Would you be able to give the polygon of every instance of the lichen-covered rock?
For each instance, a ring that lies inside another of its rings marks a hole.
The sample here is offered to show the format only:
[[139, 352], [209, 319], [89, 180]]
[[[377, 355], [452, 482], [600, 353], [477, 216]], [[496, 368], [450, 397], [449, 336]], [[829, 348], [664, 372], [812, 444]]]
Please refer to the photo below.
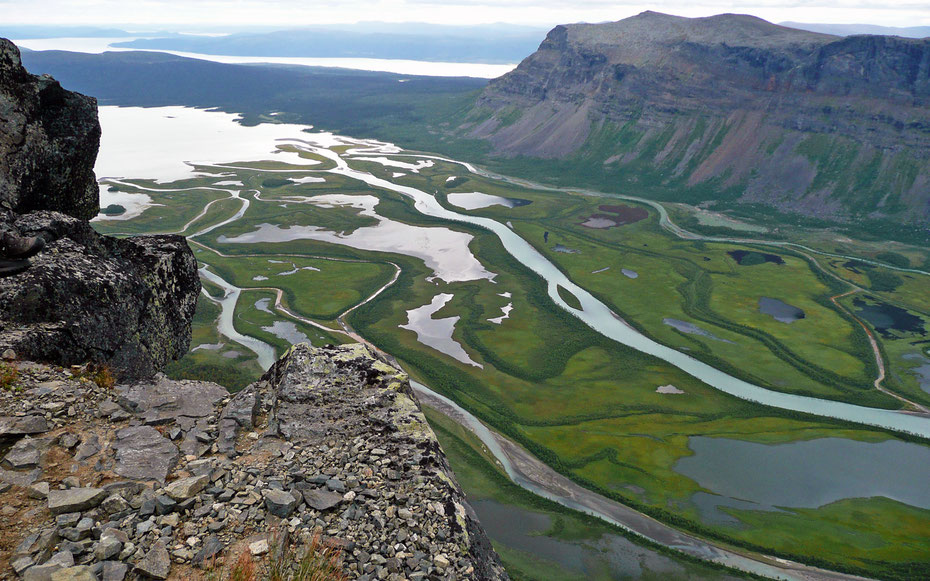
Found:
[[85, 221], [54, 212], [35, 212], [18, 218], [13, 225], [24, 234], [43, 233], [50, 240], [45, 250], [32, 259], [32, 267], [18, 275], [0, 279], [0, 350], [11, 348], [22, 357], [64, 365], [105, 362], [114, 367], [124, 380], [150, 376], [188, 351], [190, 337], [190, 327], [200, 286], [195, 259], [185, 240], [178, 236], [148, 236], [118, 239], [98, 235]]
[[96, 100], [64, 89], [52, 77], [31, 75], [22, 66], [18, 48], [8, 40], [0, 38], [0, 206], [23, 213], [35, 210], [55, 210], [83, 219], [90, 219], [99, 211], [99, 191], [93, 171], [101, 131], [97, 117]]

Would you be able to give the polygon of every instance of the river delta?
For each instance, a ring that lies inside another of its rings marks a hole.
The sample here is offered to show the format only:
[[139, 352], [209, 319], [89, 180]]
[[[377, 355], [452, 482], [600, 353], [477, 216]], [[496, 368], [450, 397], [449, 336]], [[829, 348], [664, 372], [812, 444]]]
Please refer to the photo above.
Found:
[[[700, 237], [673, 224], [662, 205], [628, 196], [611, 206], [596, 192], [560, 191], [488, 174], [466, 163], [404, 151], [392, 145], [273, 123], [244, 128], [229, 114], [181, 108], [128, 109], [102, 107], [101, 206], [120, 202], [130, 215], [100, 216], [94, 225], [106, 233], [177, 232], [190, 236], [205, 284], [191, 353], [171, 369], [175, 375], [199, 377], [231, 365], [241, 384], [259, 375], [296, 337], [320, 344], [364, 339], [394, 358], [418, 381], [427, 405], [462, 419], [487, 447], [491, 437], [500, 447], [487, 453], [485, 470], [520, 455], [539, 467], [524, 474], [503, 470], [515, 483], [689, 556], [765, 575], [800, 579], [841, 577], [796, 562], [869, 575], [930, 566], [930, 505], [913, 484], [930, 479], [930, 464], [905, 460], [926, 455], [930, 421], [923, 406], [930, 403], [913, 344], [921, 340], [928, 309], [903, 288], [894, 298], [908, 325], [886, 325], [888, 292], [868, 289], [868, 280], [845, 279], [828, 249], [768, 244], [743, 238]], [[798, 483], [820, 483], [833, 493], [810, 499], [821, 488], [812, 484], [781, 490], [782, 497], [753, 481], [766, 475], [763, 466], [795, 467]], [[532, 543], [515, 529], [497, 538], [513, 558], [551, 545]], [[193, 150], [175, 151], [172, 131], [221, 134], [222, 143], [202, 142]], [[127, 131], [107, 131], [115, 126], [151, 128], [153, 139], [131, 140]], [[510, 513], [491, 496], [480, 505], [493, 519]], [[583, 572], [576, 549], [562, 547], [564, 565]], [[907, 476], [896, 489], [883, 486], [884, 475], [896, 468]], [[927, 277], [919, 271], [880, 266], [898, 276]], [[860, 468], [883, 461], [882, 474]], [[848, 456], [860, 464], [831, 465]], [[552, 476], [533, 482], [545, 468]], [[878, 345], [894, 353], [887, 361]]]

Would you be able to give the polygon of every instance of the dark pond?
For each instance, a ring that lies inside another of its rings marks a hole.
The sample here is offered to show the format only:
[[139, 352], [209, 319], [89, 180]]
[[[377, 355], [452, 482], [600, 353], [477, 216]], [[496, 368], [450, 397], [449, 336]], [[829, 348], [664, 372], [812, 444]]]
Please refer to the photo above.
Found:
[[720, 506], [754, 507], [763, 510], [773, 510], [777, 507], [794, 507], [815, 508], [843, 499], [882, 496], [917, 507], [930, 509], [930, 447], [894, 440], [872, 443], [836, 438], [826, 438], [775, 445], [768, 445], [724, 438], [691, 437], [688, 444], [695, 455], [680, 459], [674, 467], [676, 471], [693, 479], [706, 489], [721, 497], [706, 494], [693, 498], [702, 514], [709, 521], [720, 522], [730, 518], [716, 510]]
[[768, 262], [781, 265], [784, 264], [784, 260], [780, 255], [744, 250], [735, 250], [727, 252], [740, 266], [749, 266], [761, 264]]
[[804, 310], [774, 298], [764, 297], [759, 298], [759, 311], [772, 317], [777, 320], [784, 323], [791, 323], [797, 320], [805, 318]]
[[891, 335], [890, 331], [898, 331], [925, 335], [924, 322], [920, 317], [913, 315], [906, 310], [890, 304], [878, 302], [868, 302], [860, 298], [856, 298], [853, 303], [857, 309], [857, 315], [869, 322], [878, 332], [887, 337]]

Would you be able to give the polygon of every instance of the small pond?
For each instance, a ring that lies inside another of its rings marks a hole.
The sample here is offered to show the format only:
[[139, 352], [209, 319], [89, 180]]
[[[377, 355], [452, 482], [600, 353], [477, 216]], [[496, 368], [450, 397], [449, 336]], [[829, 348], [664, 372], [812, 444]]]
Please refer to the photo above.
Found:
[[760, 510], [774, 510], [778, 507], [816, 508], [844, 499], [883, 496], [915, 507], [930, 508], [930, 447], [895, 440], [873, 443], [837, 438], [826, 438], [775, 445], [769, 445], [730, 439], [697, 436], [689, 438], [689, 446], [695, 455], [680, 459], [673, 467], [676, 471], [693, 479], [713, 494], [693, 498], [705, 519], [720, 522], [728, 518], [716, 509], [720, 506], [730, 506], [751, 507]]
[[419, 342], [466, 364], [482, 368], [482, 365], [472, 360], [466, 351], [452, 336], [456, 325], [460, 318], [459, 316], [448, 317], [439, 319], [433, 319], [432, 315], [440, 310], [455, 296], [447, 293], [442, 293], [433, 297], [431, 303], [407, 311], [408, 319], [407, 323], [398, 327], [414, 331]]
[[915, 376], [920, 387], [925, 393], [930, 393], [930, 359], [919, 353], [910, 353], [901, 357], [909, 361], [918, 361], [918, 367], [913, 367], [908, 371]]
[[512, 208], [528, 205], [532, 203], [530, 200], [503, 197], [499, 196], [486, 194], [479, 192], [464, 192], [460, 193], [451, 193], [447, 195], [448, 203], [467, 210], [472, 210], [484, 208], [496, 205]]
[[857, 309], [856, 314], [870, 323], [878, 332], [887, 337], [891, 335], [890, 331], [897, 331], [925, 335], [924, 322], [921, 318], [912, 314], [906, 310], [896, 306], [885, 303], [873, 301], [867, 301], [857, 298], [852, 302]]
[[751, 266], [766, 263], [772, 263], [780, 265], [785, 263], [783, 258], [779, 255], [746, 250], [735, 250], [727, 252], [740, 266]]
[[764, 314], [768, 315], [781, 322], [789, 324], [797, 320], [804, 319], [806, 315], [803, 310], [780, 300], [768, 297], [761, 297], [759, 300], [759, 311]]
[[384, 218], [375, 212], [379, 199], [370, 195], [329, 194], [313, 197], [313, 204], [323, 207], [350, 207], [360, 210], [360, 215], [372, 217], [378, 220], [378, 225], [358, 228], [350, 232], [337, 232], [311, 225], [298, 225], [287, 227], [266, 223], [258, 224], [254, 231], [231, 237], [221, 236], [216, 240], [222, 244], [246, 244], [266, 242], [285, 242], [304, 239], [328, 242], [365, 250], [385, 252], [396, 252], [422, 259], [434, 271], [434, 276], [447, 282], [453, 282], [483, 279], [493, 280], [495, 274], [486, 270], [470, 251], [469, 246], [474, 237], [470, 234], [437, 226], [430, 227], [416, 226]]

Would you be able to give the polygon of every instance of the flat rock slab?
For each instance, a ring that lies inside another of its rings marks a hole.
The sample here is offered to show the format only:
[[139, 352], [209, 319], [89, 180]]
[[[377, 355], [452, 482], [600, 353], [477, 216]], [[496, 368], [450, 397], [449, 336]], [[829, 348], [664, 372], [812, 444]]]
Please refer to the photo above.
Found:
[[117, 386], [120, 393], [120, 403], [134, 413], [141, 416], [146, 423], [154, 424], [168, 422], [182, 416], [196, 418], [209, 416], [214, 413], [216, 404], [230, 394], [224, 387], [214, 383], [184, 380], [175, 382], [159, 374], [153, 380], [139, 383], [129, 386]]
[[0, 416], [0, 436], [9, 436], [39, 434], [47, 432], [49, 428], [48, 424], [44, 417], [32, 415], [19, 417], [7, 416]]
[[104, 490], [99, 488], [72, 488], [65, 490], [50, 490], [48, 494], [48, 507], [51, 513], [55, 515], [74, 512], [79, 512], [93, 508], [99, 505], [109, 494]]
[[153, 578], [162, 580], [167, 579], [171, 566], [170, 558], [165, 545], [162, 541], [156, 541], [146, 555], [135, 565], [135, 571]]
[[17, 470], [22, 470], [37, 467], [41, 459], [42, 453], [42, 447], [39, 441], [29, 437], [25, 437], [14, 445], [2, 460], [2, 465], [7, 468]]
[[178, 448], [151, 426], [138, 426], [121, 429], [117, 433], [113, 445], [116, 451], [117, 466], [114, 471], [122, 477], [144, 480], [156, 480], [160, 482], [164, 482], [169, 471], [177, 462], [179, 455]]

